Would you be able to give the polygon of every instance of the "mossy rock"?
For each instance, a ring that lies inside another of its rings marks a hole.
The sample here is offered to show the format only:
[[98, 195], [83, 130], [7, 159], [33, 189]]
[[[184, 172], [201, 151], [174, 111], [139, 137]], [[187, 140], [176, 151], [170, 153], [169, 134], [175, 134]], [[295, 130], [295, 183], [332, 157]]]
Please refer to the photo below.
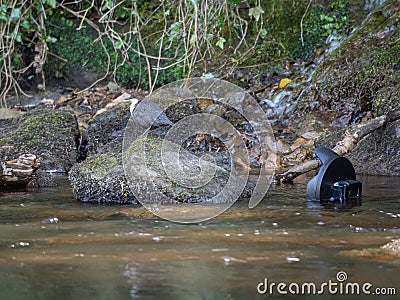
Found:
[[13, 159], [24, 153], [31, 153], [36, 155], [41, 161], [41, 170], [51, 170], [59, 172], [68, 172], [72, 165], [76, 163], [77, 155], [77, 142], [79, 134], [78, 125], [75, 115], [71, 110], [38, 109], [27, 113], [18, 118], [4, 120], [0, 120], [0, 155], [1, 159]]
[[[173, 180], [178, 174], [167, 174], [161, 158], [161, 148], [164, 143], [172, 143], [153, 136], [149, 136], [137, 140], [124, 154], [126, 159], [136, 164], [132, 165], [128, 163], [125, 167], [130, 171], [128, 181], [125, 175], [122, 163], [122, 156], [120, 152], [95, 154], [83, 162], [75, 165], [71, 170], [69, 176], [76, 198], [84, 202], [91, 202], [121, 204], [137, 203], [136, 197], [132, 192], [129, 185], [134, 189], [136, 195], [149, 195], [157, 197], [156, 190], [165, 195], [174, 203], [207, 203], [222, 190], [228, 181], [230, 174], [226, 169], [219, 166], [224, 162], [217, 162], [214, 176], [209, 178], [207, 183], [201, 186], [192, 188], [180, 184]], [[181, 148], [180, 161], [188, 173], [195, 172], [201, 159], [188, 151]], [[240, 196], [249, 197], [254, 186], [248, 183]], [[145, 162], [140, 164], [141, 142], [145, 144]], [[148, 197], [142, 201], [154, 201], [158, 198]], [[211, 166], [212, 162], [202, 160], [206, 165]], [[151, 180], [147, 180], [146, 175], [151, 174]], [[167, 161], [171, 160], [167, 156]], [[233, 198], [229, 201], [237, 200]]]
[[84, 162], [74, 165], [69, 174], [69, 179], [71, 183], [75, 197], [79, 200], [85, 202], [115, 204], [137, 204], [136, 198], [131, 191], [125, 178], [120, 153], [108, 153], [95, 155], [85, 160]]

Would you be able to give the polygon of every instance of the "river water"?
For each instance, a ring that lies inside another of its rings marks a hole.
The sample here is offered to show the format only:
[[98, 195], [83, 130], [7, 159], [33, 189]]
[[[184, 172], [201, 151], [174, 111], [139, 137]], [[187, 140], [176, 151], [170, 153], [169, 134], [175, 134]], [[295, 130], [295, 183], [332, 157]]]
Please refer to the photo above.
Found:
[[[350, 250], [378, 247], [400, 236], [400, 178], [363, 177], [363, 206], [345, 209], [317, 208], [308, 207], [305, 201], [305, 184], [285, 185], [271, 189], [261, 204], [254, 209], [248, 209], [246, 201], [239, 201], [225, 213], [215, 219], [194, 225], [182, 225], [158, 219], [140, 207], [88, 205], [76, 202], [66, 179], [59, 179], [59, 187], [33, 191], [18, 191], [0, 194], [0, 299], [229, 299], [289, 299], [295, 296], [281, 295], [270, 287], [265, 295], [257, 293], [257, 285], [263, 281], [290, 284], [314, 283], [318, 286], [330, 280], [339, 284], [337, 274], [344, 271], [347, 275], [347, 282], [370, 283], [375, 287], [395, 287], [400, 294], [399, 262], [390, 257], [377, 257], [373, 258], [346, 254]], [[323, 294], [312, 299], [364, 299], [365, 296], [333, 295], [325, 289]], [[396, 299], [396, 296], [379, 296], [374, 295], [367, 299]]]

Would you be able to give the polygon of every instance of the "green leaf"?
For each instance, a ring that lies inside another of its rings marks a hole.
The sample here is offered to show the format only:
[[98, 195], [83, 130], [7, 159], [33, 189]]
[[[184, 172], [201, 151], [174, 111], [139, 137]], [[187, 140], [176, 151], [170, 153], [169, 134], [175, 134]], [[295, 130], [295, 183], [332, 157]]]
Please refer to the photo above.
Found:
[[180, 22], [176, 22], [172, 24], [171, 23], [169, 37], [169, 41], [171, 42], [177, 37], [181, 27], [181, 23]]
[[54, 8], [56, 8], [57, 3], [56, 0], [46, 0], [46, 4], [51, 7]]
[[200, 77], [203, 79], [211, 79], [215, 78], [214, 74], [210, 73], [204, 73], [206, 74], [202, 73], [204, 74]]
[[121, 49], [123, 45], [124, 44], [122, 40], [117, 40], [115, 44], [115, 45], [117, 49]]
[[224, 44], [226, 41], [226, 39], [222, 37], [217, 41], [216, 46], [221, 47], [219, 48], [224, 49]]
[[113, 8], [113, 4], [114, 4], [112, 0], [107, 0], [104, 4], [102, 8], [101, 7], [101, 11], [111, 10]]
[[49, 36], [46, 37], [46, 42], [53, 43], [57, 42], [57, 38]]
[[22, 54], [18, 53], [19, 54], [15, 54], [13, 58], [14, 62], [17, 63], [17, 64], [22, 62]]
[[8, 17], [7, 19], [7, 9], [8, 5], [4, 4], [0, 6], [0, 20], [5, 21], [7, 21]]
[[22, 36], [20, 32], [19, 32], [16, 34], [15, 41], [21, 43], [22, 41]]
[[249, 11], [249, 15], [250, 17], [254, 17], [256, 21], [259, 21], [260, 17], [264, 12], [264, 11], [261, 6], [255, 6], [257, 7], [250, 8]]
[[261, 37], [262, 36], [266, 36], [267, 35], [267, 31], [264, 27], [260, 32]]
[[193, 45], [196, 43], [197, 39], [197, 35], [196, 34], [192, 35], [192, 36], [189, 41], [190, 44]]
[[21, 23], [21, 27], [27, 30], [31, 29], [30, 28], [30, 24], [29, 21], [25, 20]]
[[10, 19], [11, 22], [19, 20], [21, 17], [21, 10], [18, 8], [13, 8], [11, 12]]

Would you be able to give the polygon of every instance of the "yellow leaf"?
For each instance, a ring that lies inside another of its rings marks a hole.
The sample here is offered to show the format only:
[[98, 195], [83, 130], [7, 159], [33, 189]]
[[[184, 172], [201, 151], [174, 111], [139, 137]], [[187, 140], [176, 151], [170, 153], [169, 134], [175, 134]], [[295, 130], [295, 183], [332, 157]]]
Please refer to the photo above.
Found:
[[279, 88], [282, 89], [290, 83], [292, 82], [292, 80], [288, 78], [283, 78], [279, 83]]
[[281, 78], [279, 85], [279, 89], [281, 89], [288, 85], [291, 81], [292, 83], [292, 80], [288, 78], [283, 78], [282, 80]]

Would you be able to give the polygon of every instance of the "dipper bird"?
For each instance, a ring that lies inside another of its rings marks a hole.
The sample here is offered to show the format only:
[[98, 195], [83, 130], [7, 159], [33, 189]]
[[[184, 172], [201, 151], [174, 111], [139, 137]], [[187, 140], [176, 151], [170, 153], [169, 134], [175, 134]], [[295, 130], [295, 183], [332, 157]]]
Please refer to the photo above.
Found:
[[134, 119], [140, 126], [144, 128], [165, 126], [166, 124], [171, 126], [175, 124], [171, 121], [160, 107], [153, 102], [146, 100], [139, 103], [136, 101], [131, 102], [130, 110], [132, 115]]

